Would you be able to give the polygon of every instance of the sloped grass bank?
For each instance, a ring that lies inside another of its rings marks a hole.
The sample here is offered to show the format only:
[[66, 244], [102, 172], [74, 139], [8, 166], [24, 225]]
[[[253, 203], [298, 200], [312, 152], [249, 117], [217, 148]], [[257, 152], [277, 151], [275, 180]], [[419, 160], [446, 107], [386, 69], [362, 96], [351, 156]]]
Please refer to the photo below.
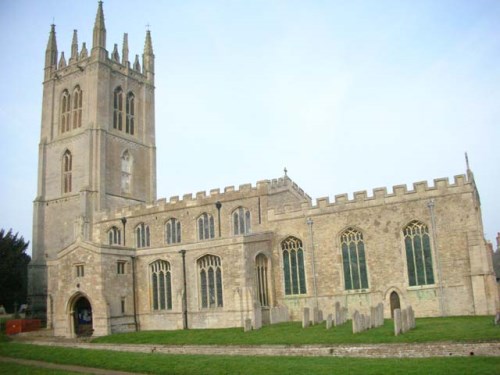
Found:
[[117, 334], [93, 339], [95, 343], [181, 345], [293, 345], [328, 344], [395, 343], [415, 343], [444, 341], [463, 342], [500, 341], [500, 326], [493, 325], [493, 318], [488, 316], [469, 316], [465, 317], [429, 318], [421, 318], [416, 320], [417, 328], [399, 336], [393, 336], [393, 320], [385, 320], [384, 326], [353, 335], [351, 322], [327, 331], [324, 324], [302, 329], [301, 323], [293, 322], [264, 326], [262, 329], [245, 333], [242, 328], [164, 331], [146, 331]]
[[15, 343], [2, 343], [0, 347], [0, 356], [5, 356], [29, 359], [55, 363], [85, 366], [113, 370], [148, 373], [153, 374], [197, 374], [212, 375], [229, 374], [233, 375], [292, 374], [296, 375], [305, 374], [369, 374], [442, 374], [446, 373], [455, 374], [499, 374], [500, 362], [498, 358], [490, 357], [473, 357], [406, 359], [327, 358], [323, 357], [265, 357], [180, 355], [147, 354], [98, 350], [49, 347]]

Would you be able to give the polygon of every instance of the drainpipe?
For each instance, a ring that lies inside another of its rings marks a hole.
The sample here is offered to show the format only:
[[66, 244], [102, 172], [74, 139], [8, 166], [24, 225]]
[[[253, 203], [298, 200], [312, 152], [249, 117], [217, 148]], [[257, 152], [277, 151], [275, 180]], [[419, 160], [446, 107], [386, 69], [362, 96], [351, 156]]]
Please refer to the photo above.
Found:
[[439, 259], [439, 253], [437, 244], [436, 233], [436, 227], [434, 207], [435, 205], [434, 199], [432, 199], [428, 202], [428, 206], [430, 213], [431, 218], [432, 234], [432, 238], [433, 246], [435, 250], [435, 254], [436, 262], [438, 270], [439, 283], [440, 299], [440, 308], [442, 317], [446, 316], [445, 302], [445, 298], [443, 285], [443, 281], [441, 267], [441, 263]]
[[221, 217], [220, 213], [221, 207], [222, 205], [220, 201], [217, 201], [215, 204], [216, 207], [218, 211], [218, 227], [219, 237], [221, 237]]
[[186, 271], [185, 256], [186, 250], [183, 249], [178, 252], [182, 255], [183, 273], [183, 304], [182, 308], [183, 318], [183, 329], [187, 330], [188, 328], [188, 320], [187, 299], [187, 290]]
[[312, 226], [313, 228], [313, 220], [309, 217], [306, 222], [308, 224], [309, 228], [309, 232], [311, 240], [311, 247], [312, 261], [313, 283], [315, 302], [316, 307], [319, 312], [319, 306], [317, 290], [316, 274], [315, 267], [315, 251], [314, 246], [313, 231]]

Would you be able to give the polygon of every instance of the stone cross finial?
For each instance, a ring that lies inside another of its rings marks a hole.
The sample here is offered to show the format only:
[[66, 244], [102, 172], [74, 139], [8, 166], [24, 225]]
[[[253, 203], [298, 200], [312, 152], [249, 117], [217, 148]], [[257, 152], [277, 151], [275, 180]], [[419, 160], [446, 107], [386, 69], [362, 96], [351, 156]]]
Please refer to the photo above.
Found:
[[286, 178], [287, 176], [287, 171], [288, 173], [286, 166], [284, 169], [284, 174]]

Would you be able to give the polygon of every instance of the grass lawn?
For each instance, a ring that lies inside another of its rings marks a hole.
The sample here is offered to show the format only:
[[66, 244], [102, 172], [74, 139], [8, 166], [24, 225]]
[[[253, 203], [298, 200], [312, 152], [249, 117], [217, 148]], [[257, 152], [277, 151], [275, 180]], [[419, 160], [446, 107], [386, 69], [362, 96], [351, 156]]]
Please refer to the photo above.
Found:
[[0, 362], [0, 374], [19, 375], [65, 375], [80, 374], [82, 373], [71, 372], [58, 370], [54, 369], [50, 369], [40, 368], [32, 366], [10, 363], [6, 363]]
[[385, 320], [384, 326], [357, 334], [352, 334], [352, 326], [350, 322], [341, 326], [326, 330], [324, 324], [303, 329], [300, 322], [292, 322], [266, 326], [259, 330], [244, 333], [242, 328], [164, 331], [147, 331], [117, 334], [94, 339], [93, 342], [100, 343], [115, 343], [181, 345], [249, 345], [279, 344], [288, 345], [366, 343], [414, 343], [444, 341], [464, 342], [485, 341], [500, 341], [500, 326], [494, 326], [492, 316], [468, 316], [466, 317], [432, 318], [419, 318], [416, 322], [417, 327], [403, 335], [393, 336], [393, 320]]
[[[353, 358], [303, 357], [268, 357], [173, 355], [115, 352], [110, 351], [38, 346], [34, 345], [14, 343], [0, 343], [0, 356], [5, 356], [30, 359], [63, 364], [68, 364], [125, 371], [155, 374], [200, 374], [207, 375], [218, 374], [244, 375], [281, 374], [329, 374], [383, 374], [387, 375], [392, 374], [490, 374], [498, 375], [500, 371], [500, 359], [493, 357], [455, 357], [415, 359], [375, 359]], [[3, 363], [0, 372], [3, 373]]]

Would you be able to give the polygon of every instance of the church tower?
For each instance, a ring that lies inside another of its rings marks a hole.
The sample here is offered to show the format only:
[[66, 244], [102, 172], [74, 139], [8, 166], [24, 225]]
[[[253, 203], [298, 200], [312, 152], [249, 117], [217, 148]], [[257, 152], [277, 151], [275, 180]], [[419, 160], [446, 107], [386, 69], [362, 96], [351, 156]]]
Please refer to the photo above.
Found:
[[99, 1], [93, 31], [92, 47], [89, 52], [85, 43], [79, 46], [77, 32], [74, 31], [69, 57], [58, 53], [55, 26], [51, 26], [45, 57], [41, 129], [39, 151], [37, 196], [34, 201], [33, 236], [33, 257], [29, 271], [29, 296], [34, 315], [43, 316], [46, 309], [47, 287], [47, 261], [56, 257], [57, 253], [76, 241], [91, 241], [94, 216], [99, 211], [137, 204], [153, 202], [156, 198], [156, 165], [154, 99], [154, 57], [150, 31], [147, 31], [141, 65], [138, 54], [133, 61], [129, 62], [128, 34], [124, 34], [121, 57], [116, 43], [110, 54], [106, 47], [106, 30], [102, 2]]

